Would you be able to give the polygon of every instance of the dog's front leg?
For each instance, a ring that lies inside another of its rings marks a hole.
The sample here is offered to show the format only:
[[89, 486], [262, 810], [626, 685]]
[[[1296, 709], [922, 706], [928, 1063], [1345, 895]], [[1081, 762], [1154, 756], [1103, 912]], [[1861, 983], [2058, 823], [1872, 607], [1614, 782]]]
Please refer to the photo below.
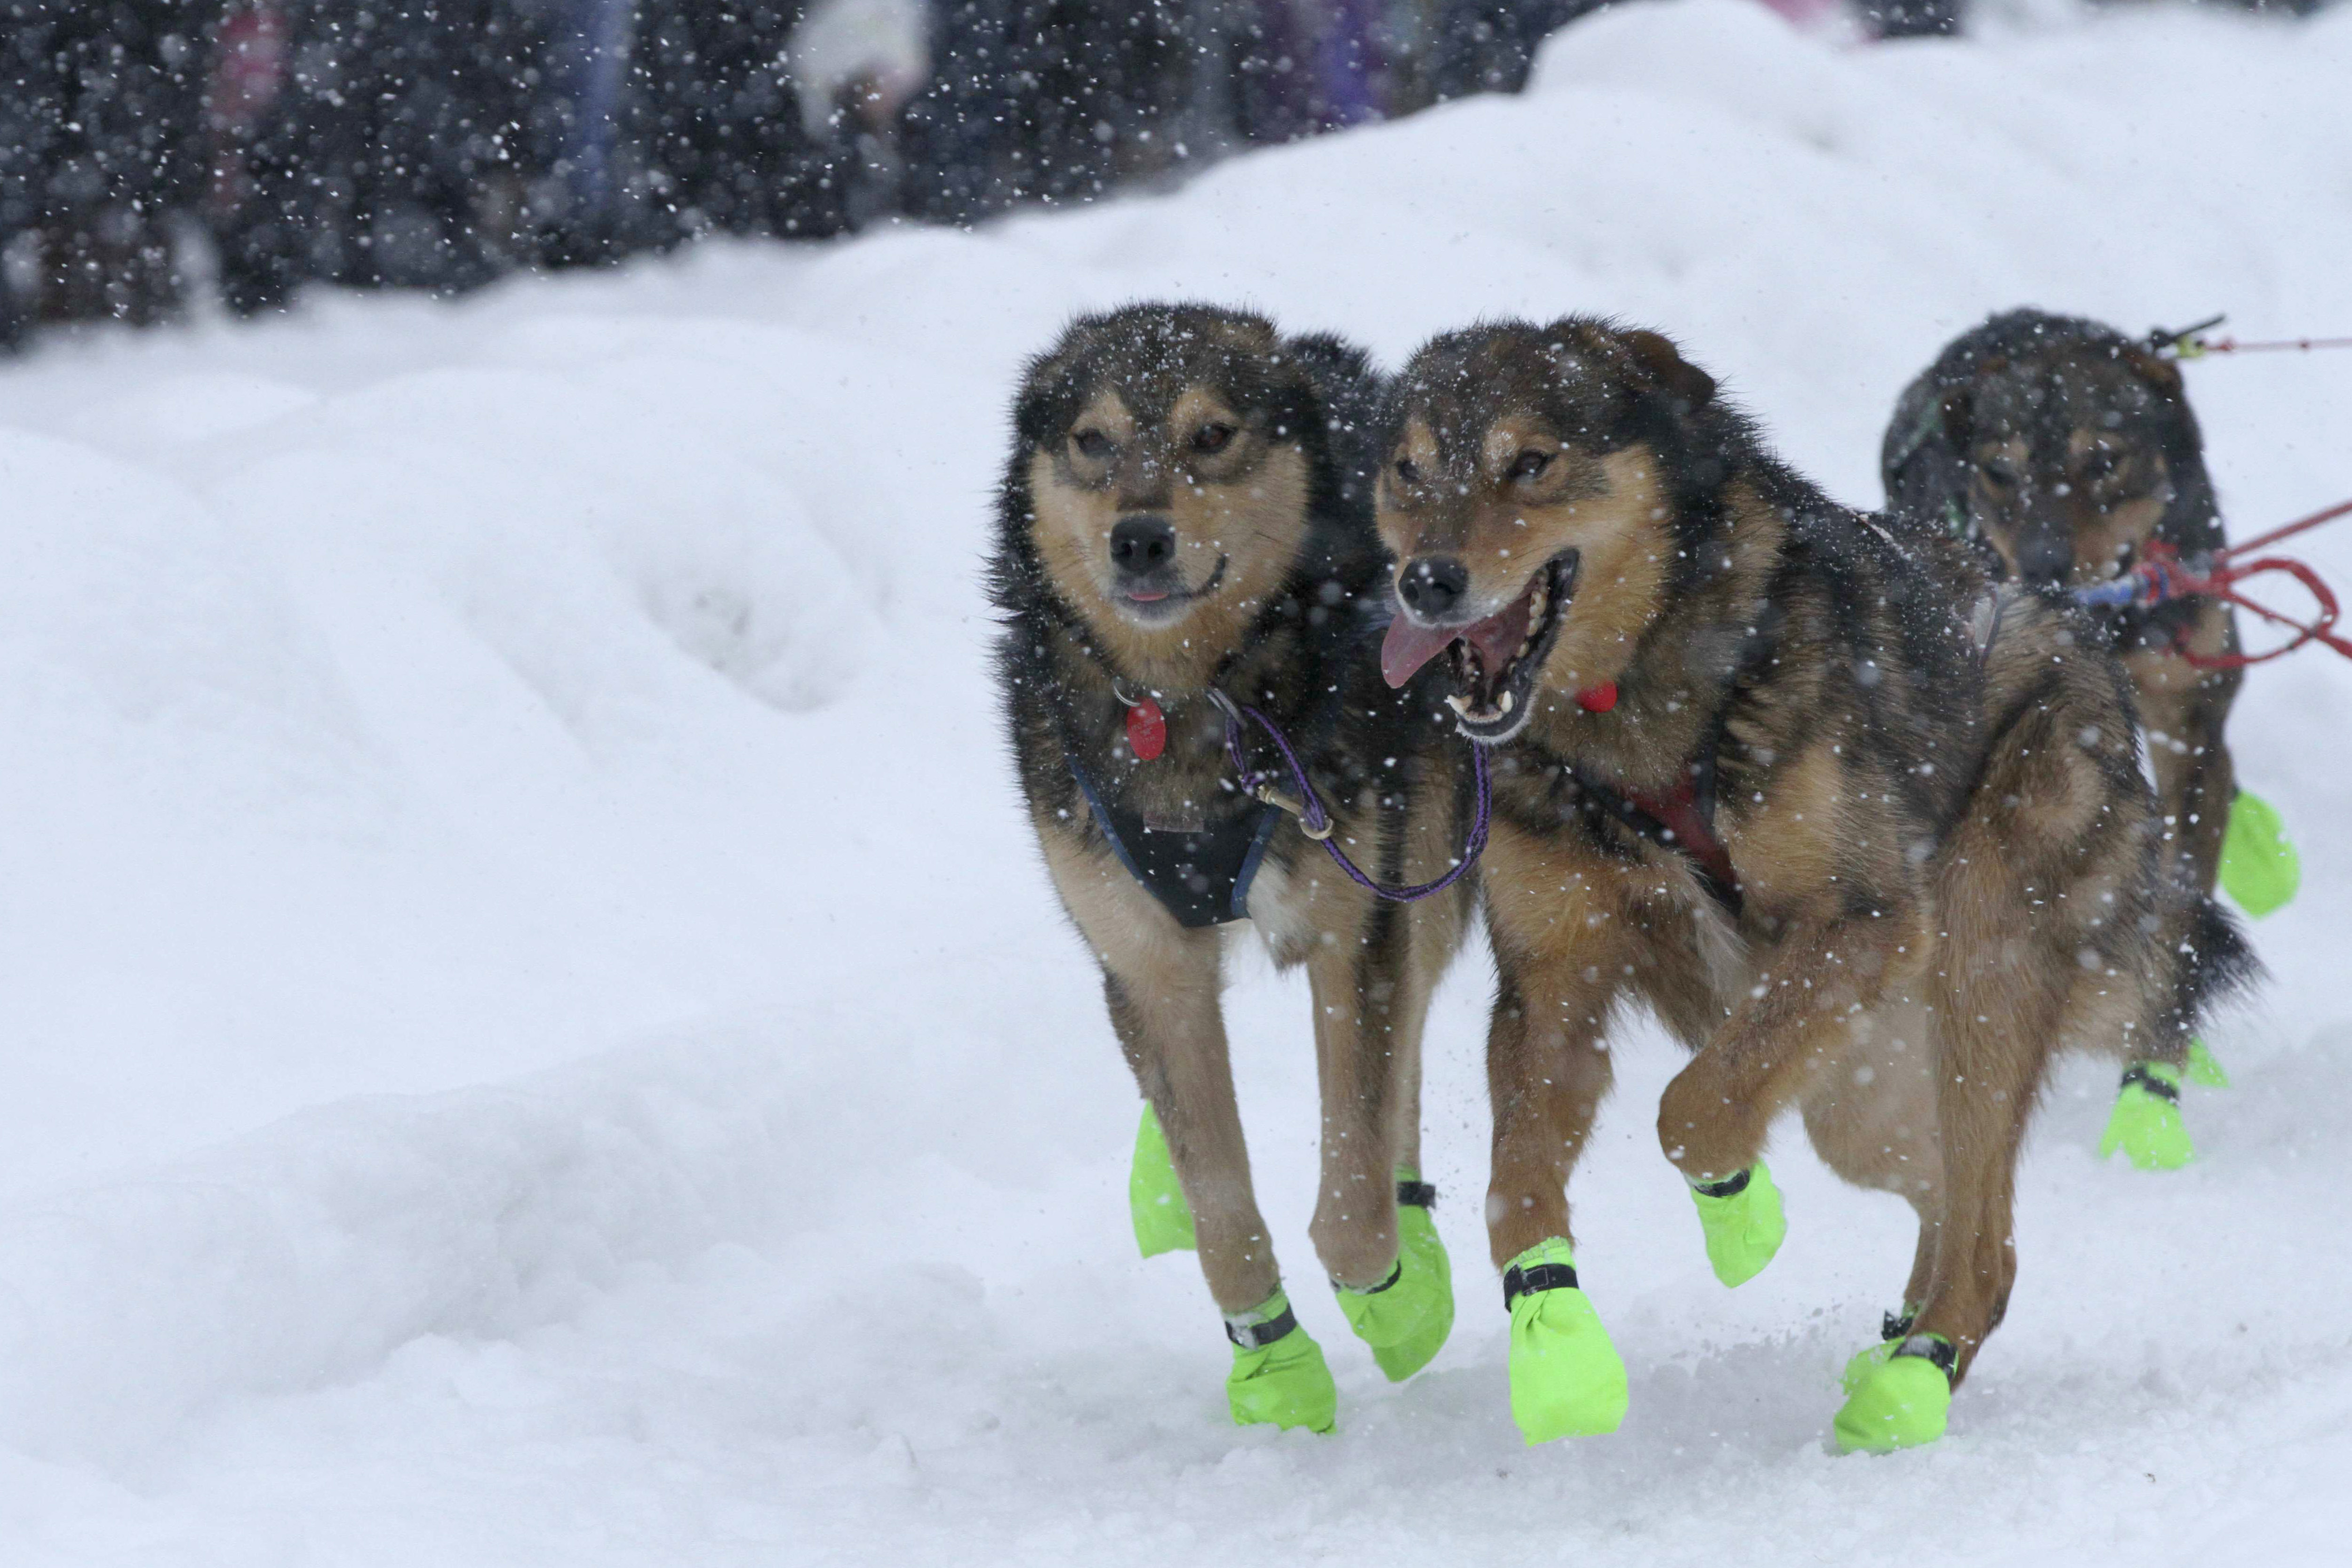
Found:
[[1271, 1297], [1280, 1285], [1278, 1269], [1255, 1196], [1222, 1017], [1220, 948], [1213, 931], [1171, 929], [1143, 951], [1103, 952], [1104, 990], [1111, 1021], [1138, 1082], [1158, 1120], [1195, 1227], [1201, 1267], [1213, 1298], [1227, 1317], [1246, 1313]]
[[[2227, 717], [2242, 678], [2239, 671], [2199, 668], [2168, 646], [2132, 653], [2126, 661], [2133, 680], [2160, 806], [2172, 842], [2169, 861], [2178, 879], [2193, 892], [2209, 895], [2214, 890], [2236, 784], [2233, 762], [2223, 736]], [[2190, 648], [2209, 658], [2234, 649], [2236, 642], [2225, 607], [2208, 603], [2190, 629]]]
[[[1414, 1099], [1419, 1032], [1427, 1000], [1425, 964], [1412, 962], [1417, 923], [1428, 918], [1420, 911], [1373, 901], [1349, 888], [1346, 895], [1358, 903], [1357, 941], [1322, 937], [1307, 961], [1314, 1005], [1322, 1110], [1321, 1182], [1310, 1234], [1347, 1321], [1391, 1382], [1410, 1376], [1433, 1358], [1450, 1332], [1454, 1313], [1449, 1261], [1428, 1214], [1428, 1191], [1402, 1165], [1400, 1100]], [[1399, 1202], [1409, 1177], [1413, 1206]]]
[[1888, 985], [1916, 967], [1931, 936], [1916, 906], [1899, 906], [1801, 922], [1759, 955], [1753, 982], [1715, 1037], [1671, 1082], [1661, 1100], [1657, 1129], [1665, 1155], [1700, 1192], [1738, 1181], [1758, 1164], [1772, 1120], [1801, 1092], [1812, 1064], [1826, 1049], [1844, 1047], [1856, 1023], [1886, 994]]

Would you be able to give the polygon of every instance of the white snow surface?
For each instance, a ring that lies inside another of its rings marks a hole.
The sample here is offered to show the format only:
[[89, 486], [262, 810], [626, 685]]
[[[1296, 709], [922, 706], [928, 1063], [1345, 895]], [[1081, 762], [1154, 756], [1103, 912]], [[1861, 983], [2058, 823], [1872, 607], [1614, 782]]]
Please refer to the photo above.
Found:
[[[1584, 1278], [1632, 1368], [1633, 1414], [1616, 1436], [1526, 1449], [1507, 1415], [1504, 1318], [1483, 1243], [1485, 958], [1466, 957], [1437, 1003], [1426, 1122], [1462, 1319], [1431, 1370], [1392, 1388], [1346, 1331], [1306, 1245], [1317, 1127], [1303, 983], [1246, 964], [1229, 1002], [1258, 1180], [1303, 1319], [1329, 1352], [1343, 1401], [1336, 1436], [1233, 1428], [1223, 1407], [1228, 1351], [1190, 1258], [1136, 1258], [1123, 1200], [1135, 1106], [1087, 960], [1056, 913], [1002, 753], [979, 577], [1012, 378], [1073, 311], [1149, 296], [1236, 300], [1363, 340], [1391, 367], [1429, 332], [1486, 314], [1604, 311], [1672, 331], [1836, 495], [1874, 503], [1879, 433], [1899, 387], [1958, 330], [2026, 301], [2141, 327], [2226, 310], [2245, 336], [2352, 331], [2352, 6], [2303, 26], [2165, 9], [2054, 16], [1973, 41], [1850, 48], [1729, 0], [1609, 11], [1552, 42], [1533, 90], [1225, 163], [1179, 192], [959, 232], [907, 228], [824, 248], [716, 247], [614, 274], [514, 283], [468, 302], [315, 297], [289, 321], [54, 342], [0, 382], [0, 1559], [8, 1564], [1536, 1563], [2283, 1564], [2342, 1561], [2352, 1516], [2352, 1269], [2342, 1237], [2352, 995], [2339, 989], [2352, 884], [2352, 668], [2312, 651], [2252, 674], [2231, 732], [2243, 779], [2282, 805], [2306, 865], [2301, 900], [2255, 930], [2273, 983], [2210, 1036], [2238, 1086], [2189, 1095], [2201, 1161], [2166, 1177], [2095, 1161], [2112, 1069], [2063, 1071], [2027, 1157], [2015, 1304], [1932, 1449], [1841, 1459], [1823, 1442], [1843, 1358], [1872, 1338], [1908, 1266], [1908, 1211], [1836, 1184], [1785, 1127], [1774, 1148], [1792, 1229], [1773, 1268], [1735, 1294], [1715, 1285], [1651, 1111], [1679, 1056], [1646, 1028], [1618, 1042], [1621, 1083], [1576, 1188]], [[2352, 492], [2352, 354], [2211, 360], [2186, 369], [2239, 535]], [[2352, 589], [2352, 525], [2304, 548]]]

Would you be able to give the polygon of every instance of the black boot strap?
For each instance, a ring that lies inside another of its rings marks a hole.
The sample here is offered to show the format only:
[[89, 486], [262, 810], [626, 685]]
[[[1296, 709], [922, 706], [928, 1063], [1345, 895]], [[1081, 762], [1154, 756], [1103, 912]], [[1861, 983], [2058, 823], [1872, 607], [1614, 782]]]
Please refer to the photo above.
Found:
[[1691, 1184], [1693, 1191], [1703, 1196], [1713, 1198], [1727, 1198], [1746, 1190], [1752, 1179], [1752, 1168], [1740, 1171], [1731, 1176], [1717, 1182]]
[[1556, 1289], [1579, 1288], [1577, 1271], [1570, 1264], [1542, 1263], [1529, 1267], [1513, 1267], [1506, 1272], [1503, 1282], [1506, 1310], [1510, 1309], [1518, 1296], [1528, 1293]]
[[2153, 1096], [2167, 1102], [2178, 1104], [2179, 1098], [2179, 1088], [2151, 1073], [2147, 1063], [2131, 1065], [2122, 1075], [2121, 1085], [2126, 1088], [2137, 1083]]
[[1425, 1209], [1433, 1209], [1437, 1197], [1437, 1190], [1433, 1184], [1426, 1182], [1400, 1180], [1397, 1184], [1396, 1199], [1399, 1205]]
[[1906, 1338], [1916, 1317], [1916, 1310], [1906, 1310], [1900, 1313], [1891, 1312], [1884, 1313], [1882, 1324], [1882, 1342], [1893, 1342]]
[[1895, 1357], [1916, 1357], [1928, 1360], [1943, 1372], [1948, 1382], [1956, 1376], [1957, 1351], [1952, 1345], [1938, 1336], [1922, 1334], [1909, 1336], [1892, 1352]]
[[1238, 1324], [1229, 1319], [1224, 1321], [1225, 1335], [1236, 1346], [1244, 1350], [1257, 1350], [1279, 1341], [1298, 1326], [1294, 1312], [1286, 1302], [1284, 1310], [1273, 1319], [1256, 1324]]
[[1360, 1289], [1347, 1286], [1337, 1280], [1331, 1281], [1334, 1290], [1362, 1296], [1375, 1295], [1389, 1290], [1398, 1283], [1402, 1276], [1402, 1260], [1401, 1256], [1388, 1277], [1376, 1285]]

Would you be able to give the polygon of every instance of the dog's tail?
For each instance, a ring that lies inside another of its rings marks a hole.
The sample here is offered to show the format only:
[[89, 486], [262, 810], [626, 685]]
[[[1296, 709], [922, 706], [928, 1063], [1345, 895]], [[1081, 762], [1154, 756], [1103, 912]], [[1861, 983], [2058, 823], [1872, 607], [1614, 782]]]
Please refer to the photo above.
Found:
[[2181, 963], [2178, 971], [2173, 1013], [2177, 1027], [2185, 1032], [2192, 1029], [2218, 1005], [2250, 988], [2264, 972], [2235, 919], [2210, 896], [2197, 895], [2190, 898], [2189, 914], [2180, 941]]

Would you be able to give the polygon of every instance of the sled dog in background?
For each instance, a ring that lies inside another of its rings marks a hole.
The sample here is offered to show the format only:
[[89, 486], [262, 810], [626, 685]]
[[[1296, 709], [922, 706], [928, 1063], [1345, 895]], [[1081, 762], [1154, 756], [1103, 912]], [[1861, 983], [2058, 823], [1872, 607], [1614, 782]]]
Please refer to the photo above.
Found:
[[[2094, 321], [2024, 309], [1996, 314], [1950, 342], [1902, 395], [1884, 441], [1882, 463], [1891, 521], [1900, 531], [1946, 533], [1974, 544], [1994, 574], [2057, 595], [2097, 585], [2127, 572], [2158, 548], [2193, 563], [2225, 545], [2201, 438], [2176, 364], [2121, 333]], [[2104, 606], [2084, 611], [2084, 621], [2130, 672], [2176, 878], [2194, 892], [2211, 895], [2219, 879], [2249, 913], [2266, 914], [2292, 895], [2293, 860], [2266, 802], [2239, 794], [2224, 728], [2242, 673], [2194, 664], [2239, 651], [2233, 612], [2221, 601], [2186, 596], [2151, 606]], [[2165, 1037], [2162, 1050], [2130, 1064], [2101, 1152], [2121, 1148], [2141, 1168], [2178, 1168], [2194, 1151], [2177, 1105], [2183, 1074], [2226, 1083], [2210, 1057], [2184, 1037]]]
[[1661, 1100], [1659, 1138], [1693, 1192], [1714, 1271], [1738, 1285], [1769, 1262], [1785, 1227], [1762, 1148], [1776, 1112], [1794, 1103], [1821, 1157], [1849, 1182], [1906, 1197], [1920, 1222], [1911, 1272], [1882, 1344], [1854, 1358], [1834, 1433], [1846, 1449], [1891, 1449], [1939, 1436], [1952, 1394], [2003, 1314], [2016, 1272], [2011, 1227], [2017, 1152], [2053, 1051], [2069, 1046], [2143, 1057], [2175, 1051], [2202, 1009], [2252, 968], [2229, 918], [2166, 872], [2167, 842], [2142, 768], [2126, 675], [2065, 606], [1990, 577], [1959, 540], [1906, 536], [1833, 502], [1769, 453], [1753, 426], [1662, 335], [1573, 317], [1547, 325], [1499, 323], [1438, 337], [1396, 381], [1377, 507], [1402, 607], [1382, 647], [1391, 681], [1444, 668], [1461, 730], [1494, 750], [1495, 823], [1481, 877], [1498, 980], [1487, 1053], [1495, 1124], [1486, 1220], [1512, 1314], [1509, 1368], [1514, 1412], [1529, 1441], [1614, 1428], [1625, 1407], [1625, 1374], [1576, 1272], [1566, 1184], [1611, 1078], [1607, 1029], [1620, 1008], [1644, 1002], [1695, 1054]]
[[[1475, 896], [1471, 879], [1419, 903], [1381, 901], [1340, 873], [1285, 805], [1240, 792], [1229, 764], [1223, 699], [1260, 710], [1289, 737], [1352, 858], [1384, 883], [1428, 882], [1450, 869], [1470, 814], [1469, 771], [1430, 682], [1390, 690], [1372, 654], [1388, 605], [1385, 564], [1372, 528], [1369, 471], [1380, 384], [1360, 353], [1328, 338], [1286, 338], [1258, 315], [1196, 306], [1139, 305], [1080, 320], [1028, 368], [1014, 405], [1013, 449], [1001, 490], [992, 588], [1004, 622], [998, 665], [1021, 786], [1058, 897], [1100, 966], [1109, 1020], [1146, 1100], [1133, 1180], [1138, 1238], [1148, 1252], [1192, 1243], [1236, 1355], [1227, 1391], [1234, 1420], [1328, 1429], [1336, 1399], [1323, 1354], [1292, 1314], [1251, 1182], [1221, 1013], [1222, 926], [1246, 918], [1279, 964], [1307, 969], [1323, 1116], [1320, 1186], [1310, 1237], [1348, 1320], [1391, 1379], [1408, 1376], [1435, 1354], [1453, 1321], [1450, 1276], [1418, 1173], [1421, 1034], [1430, 994], [1460, 942]], [[1245, 737], [1253, 767], [1275, 762], [1265, 734]]]

